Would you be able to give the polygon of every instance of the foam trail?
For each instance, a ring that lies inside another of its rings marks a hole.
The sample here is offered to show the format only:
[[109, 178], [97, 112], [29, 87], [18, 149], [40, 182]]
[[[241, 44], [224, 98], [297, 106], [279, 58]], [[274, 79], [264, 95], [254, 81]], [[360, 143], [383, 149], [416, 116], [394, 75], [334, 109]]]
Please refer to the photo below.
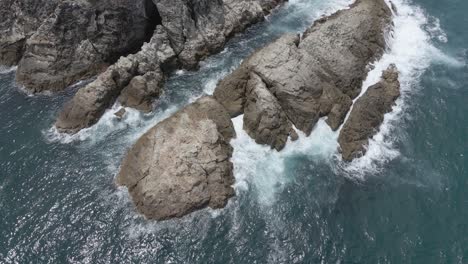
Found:
[[[420, 77], [432, 63], [442, 63], [454, 67], [460, 67], [465, 64], [446, 55], [432, 44], [432, 40], [446, 42], [446, 36], [441, 29], [437, 19], [428, 19], [420, 8], [412, 5], [406, 0], [394, 0], [393, 3], [396, 7], [397, 12], [394, 16], [394, 31], [388, 39], [389, 48], [369, 73], [363, 85], [361, 96], [367, 91], [368, 87], [379, 81], [382, 73], [390, 64], [394, 63], [400, 72], [401, 96], [397, 101], [391, 113], [386, 114], [379, 133], [370, 140], [366, 155], [349, 163], [341, 164], [347, 176], [357, 179], [363, 179], [365, 174], [378, 172], [382, 168], [382, 164], [399, 156], [399, 152], [394, 145], [398, 140], [397, 123], [405, 113], [405, 109], [409, 101], [409, 97], [417, 91]], [[431, 28], [429, 33], [425, 28]]]

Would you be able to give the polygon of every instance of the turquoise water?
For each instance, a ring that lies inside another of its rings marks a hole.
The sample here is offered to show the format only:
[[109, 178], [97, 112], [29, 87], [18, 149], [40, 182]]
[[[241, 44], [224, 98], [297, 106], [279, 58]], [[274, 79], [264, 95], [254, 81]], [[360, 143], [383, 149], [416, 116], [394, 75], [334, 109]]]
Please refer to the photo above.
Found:
[[211, 93], [218, 79], [226, 75], [254, 50], [285, 32], [299, 32], [321, 15], [345, 7], [350, 1], [293, 0], [269, 17], [268, 21], [255, 26], [244, 35], [234, 38], [223, 52], [207, 60], [199, 72], [177, 72], [166, 85], [166, 93], [154, 113], [145, 116], [132, 111], [122, 123], [115, 120], [110, 112], [94, 127], [73, 137], [58, 136], [51, 128], [58, 111], [78, 88], [71, 88], [57, 96], [26, 96], [14, 83], [14, 71], [2, 71], [0, 79], [0, 263], [312, 263], [468, 263], [468, 115], [468, 28], [468, 2], [463, 0], [394, 0], [399, 10], [395, 20], [396, 27], [387, 52], [364, 84], [364, 89], [378, 78], [378, 71], [394, 61], [400, 69], [403, 94], [393, 114], [387, 115], [382, 131], [372, 142], [367, 156], [350, 164], [342, 163], [336, 152], [336, 135], [320, 121], [310, 138], [303, 137], [279, 153], [254, 144], [241, 130], [241, 119], [234, 120], [239, 136], [233, 142], [237, 196], [222, 210], [203, 210], [182, 219], [160, 222], [148, 222], [135, 213], [126, 191], [114, 185], [114, 178], [126, 149], [147, 129], [176, 110], [204, 93]]

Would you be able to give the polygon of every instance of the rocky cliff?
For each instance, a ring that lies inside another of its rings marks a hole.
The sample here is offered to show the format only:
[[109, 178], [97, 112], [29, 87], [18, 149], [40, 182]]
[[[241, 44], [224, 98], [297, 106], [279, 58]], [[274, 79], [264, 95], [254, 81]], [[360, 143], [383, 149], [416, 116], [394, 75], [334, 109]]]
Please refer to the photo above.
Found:
[[[280, 151], [284, 147], [289, 137], [297, 138], [293, 126], [309, 134], [319, 118], [326, 116], [328, 124], [335, 130], [342, 124], [352, 104], [352, 99], [359, 94], [370, 63], [379, 58], [385, 49], [385, 35], [391, 24], [391, 11], [383, 0], [357, 0], [350, 8], [318, 21], [301, 36], [288, 34], [256, 52], [242, 63], [240, 67], [219, 83], [213, 96], [200, 99], [154, 127], [133, 146], [124, 160], [117, 180], [118, 184], [127, 186], [138, 210], [151, 219], [164, 219], [183, 216], [197, 209], [209, 206], [215, 208], [222, 207], [233, 193], [229, 186], [233, 183], [232, 166], [229, 161], [232, 153], [229, 141], [234, 135], [230, 118], [244, 114], [244, 130], [260, 144], [265, 144]], [[386, 97], [387, 88], [375, 89], [376, 97]], [[393, 72], [384, 74], [384, 80], [394, 82], [397, 78]], [[382, 100], [370, 99], [370, 104], [379, 104]], [[358, 122], [351, 113], [350, 123]], [[393, 85], [381, 84], [386, 88]], [[383, 115], [381, 110], [377, 115]]]
[[158, 97], [168, 72], [175, 67], [182, 67], [192, 69], [197, 67], [198, 62], [210, 54], [218, 51], [223, 47], [229, 36], [244, 29], [249, 25], [263, 19], [266, 13], [283, 1], [281, 0], [248, 0], [240, 1], [226, 0], [222, 1], [216, 0], [193, 1], [181, 0], [173, 1], [155, 0], [155, 6], [158, 16], [158, 24], [150, 41], [144, 45], [138, 53], [122, 58], [98, 77], [96, 81], [83, 88], [64, 108], [55, 124], [59, 131], [73, 133], [96, 123], [107, 108], [117, 100], [124, 106], [132, 107], [142, 111], [152, 111], [152, 101]]

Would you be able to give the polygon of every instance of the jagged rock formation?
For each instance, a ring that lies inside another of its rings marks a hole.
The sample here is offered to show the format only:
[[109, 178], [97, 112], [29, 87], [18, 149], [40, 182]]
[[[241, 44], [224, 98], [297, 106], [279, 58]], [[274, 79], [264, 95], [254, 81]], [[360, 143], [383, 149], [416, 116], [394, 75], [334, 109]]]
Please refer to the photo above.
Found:
[[[231, 158], [232, 150], [228, 142], [235, 135], [230, 118], [244, 114], [244, 129], [257, 143], [269, 145], [279, 151], [283, 148], [289, 136], [297, 138], [293, 125], [308, 134], [319, 117], [328, 116], [328, 122], [335, 131], [341, 125], [352, 104], [352, 99], [358, 95], [369, 63], [381, 56], [385, 47], [384, 34], [390, 24], [391, 12], [383, 0], [358, 0], [349, 8], [317, 22], [302, 36], [287, 34], [254, 54], [242, 63], [240, 67], [219, 83], [213, 97], [205, 97], [188, 106], [154, 127], [134, 144], [124, 160], [117, 181], [121, 185], [127, 186], [138, 210], [150, 219], [165, 219], [182, 216], [200, 208], [208, 206], [215, 208], [223, 207], [233, 192], [229, 186], [233, 183]], [[374, 90], [391, 94], [393, 85], [382, 83], [383, 88]], [[389, 72], [384, 75], [385, 80], [394, 83], [398, 77]], [[380, 103], [387, 95], [374, 95]], [[353, 118], [347, 122], [358, 122]]]
[[[158, 26], [154, 35], [149, 43], [145, 43], [140, 52], [124, 57], [120, 58], [118, 62], [111, 66], [94, 81], [81, 89], [76, 93], [72, 100], [65, 104], [56, 123], [56, 127], [62, 132], [73, 133], [78, 131], [83, 128], [93, 125], [102, 115], [105, 111], [116, 99], [120, 95], [119, 101], [144, 110], [148, 109], [148, 105], [151, 104], [151, 96], [159, 94], [164, 77], [160, 66], [168, 64], [174, 59], [175, 55], [169, 44], [166, 32], [161, 26]], [[141, 84], [146, 78], [150, 78], [149, 82]], [[123, 89], [124, 93], [120, 93]]]
[[231, 186], [234, 182], [233, 171], [233, 166], [230, 160], [233, 151], [228, 142], [236, 135], [229, 115], [225, 109], [215, 100], [211, 97], [203, 97], [157, 125], [139, 139], [128, 153], [123, 162], [122, 167], [117, 179], [117, 183], [127, 187], [138, 210], [149, 219], [162, 220], [175, 217], [180, 217], [203, 207], [220, 208], [225, 206], [229, 198], [235, 194]]
[[[20, 17], [14, 18], [14, 23], [20, 27], [29, 21], [36, 21], [36, 28], [33, 32], [29, 32], [30, 36], [18, 34], [15, 30], [10, 30], [8, 36], [15, 39], [23, 38], [23, 43], [17, 41], [16, 45], [23, 45], [16, 55], [22, 59], [18, 62], [17, 81], [31, 92], [54, 91], [60, 90], [79, 80], [93, 76], [109, 65], [116, 61], [119, 56], [136, 51], [146, 41], [154, 29], [146, 13], [152, 11], [147, 9], [146, 0], [135, 1], [131, 0], [102, 0], [98, 1], [84, 0], [75, 1], [68, 0], [51, 1], [57, 5], [45, 3], [49, 8], [38, 7], [40, 11], [48, 11], [41, 20], [33, 18], [36, 14], [32, 9], [30, 14], [20, 12]], [[29, 0], [17, 0], [13, 2], [18, 5], [29, 4]]]
[[[118, 77], [114, 81], [115, 75], [108, 73], [116, 68], [122, 68], [120, 61], [115, 65], [99, 76], [97, 80], [81, 90], [65, 107], [59, 116], [56, 125], [59, 131], [73, 133], [96, 123], [102, 115], [107, 107], [114, 103], [117, 98], [122, 105], [135, 108], [142, 111], [150, 111], [153, 100], [159, 96], [167, 72], [176, 65], [191, 69], [196, 67], [199, 61], [209, 55], [220, 50], [224, 45], [228, 37], [235, 33], [243, 30], [249, 25], [263, 19], [266, 13], [284, 0], [205, 0], [201, 1], [173, 0], [154, 0], [161, 22], [149, 44], [145, 45], [139, 53], [129, 56], [121, 61], [128, 60], [132, 61], [129, 69], [125, 69], [125, 78]], [[116, 83], [103, 87], [103, 83], [107, 84]]]
[[23, 54], [26, 40], [30, 38], [39, 27], [42, 21], [46, 20], [49, 15], [53, 13], [59, 1], [60, 0], [2, 0], [0, 3], [0, 17], [2, 18], [0, 21], [0, 64], [11, 66], [18, 64]]
[[[267, 137], [274, 136], [277, 140], [264, 140], [264, 133], [248, 133], [259, 142], [263, 142], [281, 150], [282, 145], [273, 142], [284, 142], [285, 134], [291, 123], [308, 135], [320, 117], [328, 116], [327, 122], [335, 131], [341, 125], [352, 104], [352, 99], [359, 94], [369, 63], [377, 59], [382, 54], [385, 47], [384, 34], [390, 24], [391, 12], [384, 1], [358, 0], [350, 9], [338, 12], [331, 16], [320, 20], [307, 30], [302, 38], [297, 35], [285, 35], [264, 48], [259, 50], [244, 62], [235, 72], [220, 83], [214, 93], [215, 98], [228, 109], [233, 117], [244, 112], [247, 104], [250, 113], [252, 107], [248, 102], [247, 84], [254, 78], [254, 82], [263, 84], [269, 92], [269, 103], [273, 101], [280, 106], [275, 109], [277, 117], [284, 113], [287, 119], [280, 118], [284, 126], [279, 133], [272, 127], [279, 127], [271, 122]], [[261, 111], [254, 115], [250, 114], [244, 115], [244, 124], [247, 131], [253, 131], [249, 124], [255, 124], [263, 118], [270, 119], [271, 111]], [[256, 100], [256, 104], [263, 104], [268, 100]], [[274, 118], [277, 123], [279, 118]], [[271, 135], [270, 131], [276, 131]]]
[[340, 133], [338, 141], [340, 145], [342, 154], [344, 160], [350, 161], [365, 154], [369, 139], [377, 133], [384, 119], [384, 114], [391, 112], [393, 106], [396, 100], [400, 95], [400, 84], [398, 80], [398, 72], [395, 66], [391, 65], [388, 69], [383, 72], [381, 80], [376, 84], [370, 87], [363, 96], [358, 99], [354, 105], [349, 117]]

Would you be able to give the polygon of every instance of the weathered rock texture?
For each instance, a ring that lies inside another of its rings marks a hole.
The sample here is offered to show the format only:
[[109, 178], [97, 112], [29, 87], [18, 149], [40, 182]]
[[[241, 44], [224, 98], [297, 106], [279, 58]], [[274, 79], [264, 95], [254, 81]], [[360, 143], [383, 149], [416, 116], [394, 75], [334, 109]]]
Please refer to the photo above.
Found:
[[[205, 0], [199, 1], [177, 0], [154, 0], [161, 23], [157, 28], [150, 43], [145, 45], [140, 52], [122, 59], [98, 77], [96, 81], [83, 88], [76, 95], [66, 106], [58, 118], [56, 125], [59, 131], [73, 133], [96, 123], [102, 115], [107, 107], [114, 103], [116, 99], [124, 106], [132, 107], [142, 111], [151, 111], [153, 100], [159, 96], [164, 82], [166, 73], [172, 68], [179, 66], [190, 69], [195, 68], [200, 60], [211, 54], [220, 50], [224, 45], [228, 37], [235, 33], [243, 30], [250, 24], [263, 19], [266, 13], [284, 0]], [[126, 65], [124, 78], [109, 73], [117, 68], [122, 69], [122, 60]]]
[[233, 166], [230, 160], [232, 153], [232, 148], [229, 144], [235, 133], [229, 114], [218, 102], [211, 97], [205, 97], [198, 100], [157, 125], [139, 139], [126, 156], [117, 179], [117, 183], [127, 187], [138, 210], [149, 219], [162, 220], [175, 217], [180, 217], [201, 208], [207, 207], [220, 208], [225, 206], [229, 198], [233, 196], [234, 192], [231, 186], [234, 182], [233, 171]]
[[17, 65], [22, 56], [26, 40], [30, 38], [45, 19], [53, 13], [59, 1], [60, 0], [2, 0], [0, 3], [0, 58], [0, 64], [11, 66]]
[[[136, 51], [148, 39], [148, 31], [151, 35], [154, 28], [147, 14], [155, 9], [148, 10], [147, 0], [101, 0], [97, 1], [85, 0], [63, 0], [56, 3], [55, 8], [46, 9], [49, 13], [40, 20], [32, 17], [36, 15], [34, 11], [30, 14], [21, 13], [21, 18], [16, 18], [15, 23], [23, 26], [22, 21], [36, 21], [37, 27], [30, 36], [10, 30], [9, 38], [18, 39], [23, 38], [23, 45], [21, 49], [17, 49], [17, 57], [22, 57], [18, 64], [17, 81], [32, 92], [51, 91], [60, 90], [79, 80], [93, 76], [99, 72], [108, 65], [114, 62], [122, 55]], [[25, 0], [17, 0], [15, 4], [25, 4]], [[44, 6], [54, 6], [48, 3]], [[42, 6], [39, 10], [44, 10]], [[19, 46], [21, 42], [16, 42]]]
[[391, 20], [391, 11], [383, 0], [358, 0], [349, 9], [340, 11], [329, 17], [321, 19], [305, 32], [302, 38], [297, 35], [285, 35], [251, 56], [233, 73], [220, 82], [214, 94], [215, 98], [234, 116], [244, 113], [244, 125], [247, 132], [258, 142], [268, 144], [277, 149], [281, 149], [292, 124], [308, 135], [320, 117], [328, 116], [327, 123], [336, 131], [343, 122], [352, 104], [352, 99], [358, 95], [367, 72], [369, 63], [379, 58], [385, 49], [385, 32], [389, 29]]
[[368, 88], [364, 95], [358, 99], [354, 105], [349, 117], [340, 133], [338, 140], [341, 148], [342, 155], [344, 160], [350, 161], [365, 154], [368, 145], [369, 139], [377, 133], [384, 119], [384, 115], [391, 111], [396, 99], [400, 96], [400, 84], [398, 80], [398, 72], [395, 66], [391, 65], [382, 75], [382, 79], [376, 84]]

